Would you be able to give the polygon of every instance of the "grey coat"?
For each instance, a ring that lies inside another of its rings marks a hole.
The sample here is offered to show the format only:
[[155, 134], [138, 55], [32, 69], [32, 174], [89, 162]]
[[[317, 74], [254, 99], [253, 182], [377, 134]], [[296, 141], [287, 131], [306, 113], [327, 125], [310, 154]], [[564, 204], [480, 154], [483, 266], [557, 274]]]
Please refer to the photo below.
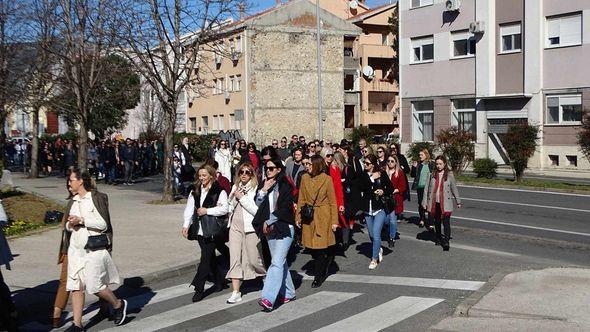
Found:
[[[443, 188], [443, 198], [444, 212], [452, 213], [454, 209], [453, 197], [457, 204], [461, 204], [461, 200], [459, 194], [456, 184], [456, 181], [452, 171], [448, 171], [447, 181], [444, 181]], [[426, 185], [425, 190], [425, 194], [421, 203], [423, 207], [424, 205], [429, 212], [433, 204], [435, 184], [435, 179], [436, 173], [433, 173]]]

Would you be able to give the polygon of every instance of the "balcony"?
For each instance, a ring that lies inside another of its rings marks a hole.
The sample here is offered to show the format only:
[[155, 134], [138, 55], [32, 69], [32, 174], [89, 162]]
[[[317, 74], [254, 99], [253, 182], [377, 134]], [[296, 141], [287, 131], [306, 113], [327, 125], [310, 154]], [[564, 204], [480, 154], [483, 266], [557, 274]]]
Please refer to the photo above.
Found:
[[368, 82], [363, 82], [365, 86], [368, 91], [383, 92], [397, 92], [398, 90], [398, 85], [395, 83], [391, 83], [387, 81], [382, 81], [378, 78], [374, 78], [372, 81]]
[[344, 98], [344, 104], [347, 105], [359, 105], [359, 93], [355, 91], [345, 91]]
[[392, 125], [394, 122], [394, 112], [390, 111], [386, 112], [368, 110], [370, 111], [365, 111], [361, 112], [361, 124], [366, 126], [371, 125]]
[[394, 57], [395, 53], [392, 47], [387, 45], [374, 45], [366, 44], [364, 45], [360, 45], [360, 57], [367, 58], [385, 58], [390, 59]]

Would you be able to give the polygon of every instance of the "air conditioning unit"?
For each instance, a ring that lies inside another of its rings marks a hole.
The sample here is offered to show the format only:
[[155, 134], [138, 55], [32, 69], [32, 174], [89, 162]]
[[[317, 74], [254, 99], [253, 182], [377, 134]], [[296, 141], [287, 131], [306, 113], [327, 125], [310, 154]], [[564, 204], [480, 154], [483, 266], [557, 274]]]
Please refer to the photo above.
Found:
[[221, 55], [217, 54], [215, 56], [215, 61], [216, 65], [219, 65], [217, 66], [221, 65], [222, 59]]
[[239, 60], [240, 54], [239, 52], [233, 51], [231, 54], [231, 60], [235, 62]]
[[483, 21], [478, 21], [470, 23], [469, 28], [469, 32], [473, 34], [483, 34], [485, 30], [485, 22]]
[[447, 0], [446, 3], [446, 11], [459, 11], [461, 3], [460, 0]]
[[230, 95], [229, 91], [226, 90], [224, 93], [224, 96], [225, 100], [230, 100]]

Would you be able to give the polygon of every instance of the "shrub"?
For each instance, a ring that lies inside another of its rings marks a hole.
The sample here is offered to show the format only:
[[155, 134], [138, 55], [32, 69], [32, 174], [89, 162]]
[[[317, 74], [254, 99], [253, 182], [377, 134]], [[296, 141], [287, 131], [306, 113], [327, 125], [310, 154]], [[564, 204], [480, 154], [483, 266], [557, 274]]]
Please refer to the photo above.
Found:
[[213, 139], [219, 139], [219, 136], [211, 134], [207, 135], [202, 135], [187, 133], [174, 133], [174, 144], [180, 144], [183, 138], [187, 137], [189, 140], [190, 153], [194, 161], [202, 161], [206, 159], [208, 150]]
[[482, 158], [480, 159], [475, 159], [473, 162], [473, 169], [476, 174], [478, 178], [484, 177], [490, 179], [496, 177], [497, 173], [498, 164], [493, 160], [489, 158]]
[[406, 157], [413, 161], [419, 161], [419, 152], [423, 150], [423, 149], [427, 149], [432, 157], [434, 157], [433, 154], [435, 148], [435, 144], [430, 142], [415, 142], [410, 144]]
[[21, 234], [27, 232], [27, 231], [39, 228], [43, 226], [43, 224], [35, 223], [30, 222], [22, 220], [18, 220], [10, 223], [9, 224], [4, 230], [6, 236], [12, 236]]
[[537, 146], [539, 127], [528, 124], [519, 124], [510, 126], [507, 133], [501, 139], [504, 146], [507, 152], [508, 158], [516, 180], [518, 182], [521, 180], [525, 170], [528, 166], [528, 159], [533, 156]]
[[580, 147], [580, 150], [586, 159], [590, 161], [590, 110], [585, 110], [583, 114], [582, 120], [582, 124], [580, 130], [577, 135], [577, 142]]
[[353, 128], [353, 129], [350, 135], [349, 134], [349, 138], [356, 146], [360, 140], [361, 139], [365, 139], [368, 145], [372, 144], [373, 142], [373, 136], [375, 135], [375, 131], [374, 131], [367, 126], [365, 126], [361, 125], [361, 126]]
[[475, 136], [470, 132], [458, 129], [457, 127], [451, 127], [449, 128], [440, 130], [437, 136], [437, 146], [440, 150], [442, 154], [446, 156], [450, 167], [455, 174], [461, 174], [468, 165], [474, 160], [475, 154]]

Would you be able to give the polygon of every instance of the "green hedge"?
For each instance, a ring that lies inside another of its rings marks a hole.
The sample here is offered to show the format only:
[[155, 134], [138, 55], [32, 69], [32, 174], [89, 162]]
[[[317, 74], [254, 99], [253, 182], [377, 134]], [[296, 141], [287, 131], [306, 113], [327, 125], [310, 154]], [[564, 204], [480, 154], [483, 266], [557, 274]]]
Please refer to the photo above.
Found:
[[482, 158], [480, 159], [475, 159], [473, 163], [473, 170], [476, 174], [478, 178], [486, 178], [490, 179], [496, 177], [497, 173], [498, 164], [493, 160], [489, 158]]
[[410, 159], [412, 161], [418, 161], [420, 160], [419, 156], [419, 152], [424, 149], [428, 150], [431, 156], [431, 158], [434, 158], [433, 153], [433, 152], [435, 148], [435, 144], [430, 142], [415, 142], [410, 144], [406, 157]]

